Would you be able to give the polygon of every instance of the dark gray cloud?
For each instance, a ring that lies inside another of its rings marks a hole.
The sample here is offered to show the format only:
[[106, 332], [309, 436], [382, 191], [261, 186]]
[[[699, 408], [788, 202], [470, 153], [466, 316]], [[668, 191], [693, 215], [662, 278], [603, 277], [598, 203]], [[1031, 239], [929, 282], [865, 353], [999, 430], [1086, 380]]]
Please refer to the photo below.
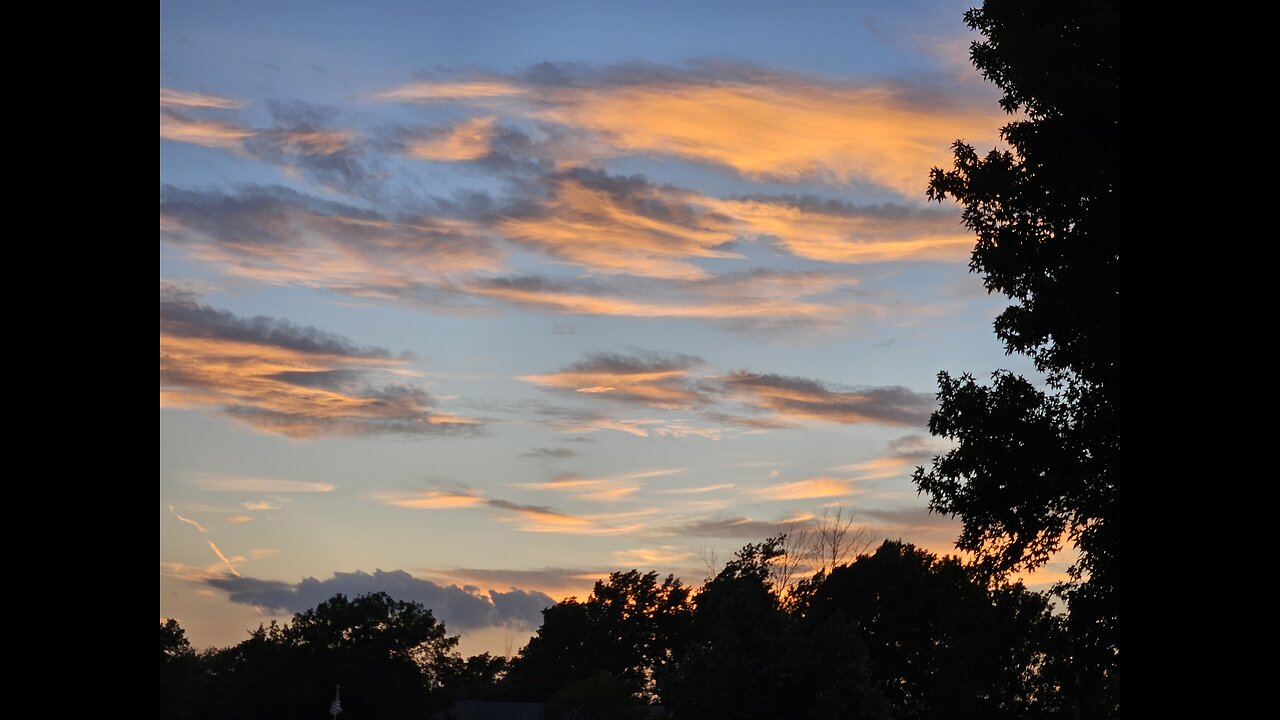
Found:
[[577, 455], [576, 451], [566, 448], [558, 448], [538, 447], [521, 454], [521, 457], [527, 457], [548, 460], [562, 460], [571, 458]]
[[[242, 318], [229, 312], [196, 303], [191, 292], [161, 282], [160, 291], [159, 314], [161, 332], [176, 335], [232, 340], [269, 345], [309, 353], [350, 357], [389, 359], [393, 357], [388, 349], [372, 346], [360, 346], [340, 335], [320, 330], [312, 326], [301, 326], [284, 319], [261, 316]], [[296, 382], [299, 375], [329, 376], [350, 371], [334, 371], [334, 373], [290, 373]], [[401, 354], [400, 358], [409, 359], [408, 355]], [[286, 372], [275, 376], [282, 379]]]
[[717, 379], [721, 385], [747, 403], [776, 413], [784, 418], [815, 419], [845, 424], [873, 423], [904, 426], [924, 426], [937, 403], [931, 394], [915, 392], [902, 386], [841, 388], [815, 379], [739, 370]]
[[465, 631], [488, 627], [536, 628], [541, 622], [541, 610], [554, 604], [554, 600], [544, 593], [513, 588], [506, 592], [493, 590], [483, 594], [473, 586], [442, 585], [413, 576], [402, 570], [386, 571], [378, 570], [371, 574], [359, 571], [348, 573], [337, 572], [329, 579], [304, 578], [298, 584], [227, 575], [205, 579], [205, 583], [214, 588], [227, 592], [232, 602], [294, 613], [309, 609], [339, 593], [351, 596], [383, 591], [398, 600], [417, 602], [427, 607], [451, 631]]

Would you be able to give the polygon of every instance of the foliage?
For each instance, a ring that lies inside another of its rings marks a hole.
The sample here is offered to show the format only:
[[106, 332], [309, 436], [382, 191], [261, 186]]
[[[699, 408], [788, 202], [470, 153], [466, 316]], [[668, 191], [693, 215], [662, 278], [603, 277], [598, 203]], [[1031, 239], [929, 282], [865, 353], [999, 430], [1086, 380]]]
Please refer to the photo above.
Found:
[[1117, 63], [1118, 7], [1108, 0], [1062, 3], [1027, 3], [1016, 0], [990, 0], [965, 14], [966, 22], [985, 38], [971, 47], [973, 64], [1002, 91], [1001, 106], [1022, 116], [1001, 129], [1008, 148], [979, 155], [972, 146], [957, 142], [953, 170], [934, 169], [928, 191], [932, 199], [954, 198], [962, 204], [964, 222], [978, 236], [970, 268], [981, 275], [989, 291], [1004, 293], [1013, 303], [997, 318], [994, 329], [1009, 353], [1027, 354], [1044, 377], [1044, 387], [1008, 372], [996, 372], [989, 387], [969, 376], [939, 375], [939, 409], [930, 420], [931, 433], [956, 440], [957, 446], [914, 477], [935, 511], [959, 516], [965, 525], [958, 546], [977, 554], [995, 576], [1044, 563], [1067, 540], [1079, 553], [1071, 572], [1077, 582], [1064, 590], [1071, 609], [1072, 646], [1082, 685], [1093, 689], [1099, 714], [1118, 713], [1118, 580], [1116, 568], [1119, 441], [1119, 253], [1114, 169], [1120, 155], [1120, 86]]
[[1015, 584], [991, 590], [983, 573], [953, 557], [939, 557], [906, 543], [886, 541], [874, 554], [862, 556], [850, 565], [838, 567], [815, 586], [802, 611], [812, 623], [835, 617], [849, 622], [867, 647], [879, 689], [893, 706], [895, 717], [911, 720], [931, 718], [1019, 718], [1047, 714], [1046, 702], [1058, 692], [1053, 678], [1046, 675], [1045, 653], [1062, 629], [1044, 597]]
[[512, 664], [508, 687], [512, 697], [518, 699], [544, 701], [571, 682], [602, 672], [610, 674], [626, 683], [633, 695], [641, 696], [651, 690], [653, 675], [665, 665], [678, 659], [686, 639], [692, 611], [689, 588], [670, 575], [661, 581], [655, 572], [643, 573], [633, 571], [612, 573], [607, 580], [597, 581], [590, 597], [584, 602], [571, 598], [543, 611], [544, 621], [542, 626]]
[[635, 704], [631, 683], [610, 673], [597, 673], [584, 679], [571, 681], [553, 695], [550, 702], [543, 708], [542, 717], [546, 720], [644, 720], [648, 715], [646, 707]]
[[887, 717], [885, 704], [872, 685], [866, 651], [850, 625], [837, 618], [824, 623], [802, 622], [788, 615], [770, 582], [771, 566], [783, 558], [784, 537], [780, 536], [744, 547], [698, 594], [694, 625], [695, 640], [684, 661], [661, 677], [662, 700], [676, 718], [720, 717], [741, 719], [787, 717], [824, 718], [858, 717], [865, 718]]

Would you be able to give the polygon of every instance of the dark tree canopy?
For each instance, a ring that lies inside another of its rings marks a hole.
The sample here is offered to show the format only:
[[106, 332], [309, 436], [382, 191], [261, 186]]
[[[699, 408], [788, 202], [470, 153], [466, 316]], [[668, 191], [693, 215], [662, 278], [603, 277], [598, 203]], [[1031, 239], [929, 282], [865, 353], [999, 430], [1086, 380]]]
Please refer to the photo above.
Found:
[[654, 674], [679, 657], [686, 639], [692, 611], [689, 588], [670, 575], [660, 580], [656, 572], [614, 572], [605, 580], [597, 581], [589, 598], [584, 602], [571, 598], [543, 611], [545, 622], [512, 664], [509, 682], [510, 692], [515, 699], [545, 701], [570, 683], [605, 673], [626, 683], [632, 694], [639, 696], [650, 691]]
[[1117, 494], [1119, 451], [1119, 252], [1114, 167], [1120, 155], [1119, 82], [1116, 55], [1119, 21], [1117, 4], [1104, 0], [1059, 3], [990, 0], [965, 14], [966, 22], [985, 37], [971, 46], [974, 65], [1003, 91], [1002, 107], [1021, 116], [1001, 130], [1009, 148], [981, 155], [963, 141], [956, 144], [953, 170], [934, 169], [928, 192], [932, 199], [953, 198], [962, 204], [964, 223], [978, 235], [970, 269], [981, 274], [989, 291], [1003, 293], [1014, 302], [996, 319], [995, 330], [1009, 352], [1029, 355], [1043, 376], [1043, 384], [1001, 370], [988, 386], [968, 376], [939, 375], [939, 408], [930, 420], [931, 433], [956, 440], [957, 446], [914, 476], [935, 511], [959, 516], [964, 524], [958, 547], [975, 552], [996, 577], [1019, 568], [1040, 566], [1067, 541], [1079, 554], [1071, 571], [1077, 582], [1063, 590], [1070, 601], [1075, 653], [1100, 693], [1114, 695], [1118, 683]]

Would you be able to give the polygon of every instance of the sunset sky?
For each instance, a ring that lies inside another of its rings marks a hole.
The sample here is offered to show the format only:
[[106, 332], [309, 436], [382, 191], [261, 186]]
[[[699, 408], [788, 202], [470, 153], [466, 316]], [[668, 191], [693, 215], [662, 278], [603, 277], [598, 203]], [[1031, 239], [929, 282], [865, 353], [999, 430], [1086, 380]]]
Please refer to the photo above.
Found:
[[[946, 445], [927, 433], [937, 371], [1031, 370], [1023, 358], [1005, 356], [990, 327], [1001, 303], [966, 268], [972, 242], [954, 206], [925, 202], [929, 167], [949, 164], [949, 145], [960, 137], [988, 150], [1005, 120], [994, 90], [969, 66], [963, 2], [162, 2], [160, 6], [160, 617], [177, 617], [196, 646], [234, 644], [260, 623], [310, 607], [337, 592], [384, 591], [429, 605], [470, 652], [517, 649], [540, 622], [539, 610], [614, 569], [657, 569], [700, 583], [708, 560], [807, 520], [827, 506], [848, 506], [874, 539], [899, 538], [949, 552], [959, 525], [928, 513], [908, 476]], [[1057, 564], [1031, 578], [1032, 585], [1056, 580]]]

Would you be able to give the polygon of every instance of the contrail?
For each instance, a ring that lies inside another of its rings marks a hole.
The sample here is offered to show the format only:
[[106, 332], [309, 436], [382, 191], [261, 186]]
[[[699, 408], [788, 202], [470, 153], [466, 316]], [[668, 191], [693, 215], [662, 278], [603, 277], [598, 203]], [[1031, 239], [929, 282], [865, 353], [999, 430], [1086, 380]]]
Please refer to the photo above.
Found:
[[237, 577], [241, 577], [240, 574], [231, 562], [216, 545], [210, 540], [206, 539], [207, 543], [232, 574]]
[[169, 506], [169, 510], [181, 521], [194, 527], [203, 534], [209, 534], [209, 531], [198, 522], [192, 519], [184, 517], [176, 512], [174, 506]]

